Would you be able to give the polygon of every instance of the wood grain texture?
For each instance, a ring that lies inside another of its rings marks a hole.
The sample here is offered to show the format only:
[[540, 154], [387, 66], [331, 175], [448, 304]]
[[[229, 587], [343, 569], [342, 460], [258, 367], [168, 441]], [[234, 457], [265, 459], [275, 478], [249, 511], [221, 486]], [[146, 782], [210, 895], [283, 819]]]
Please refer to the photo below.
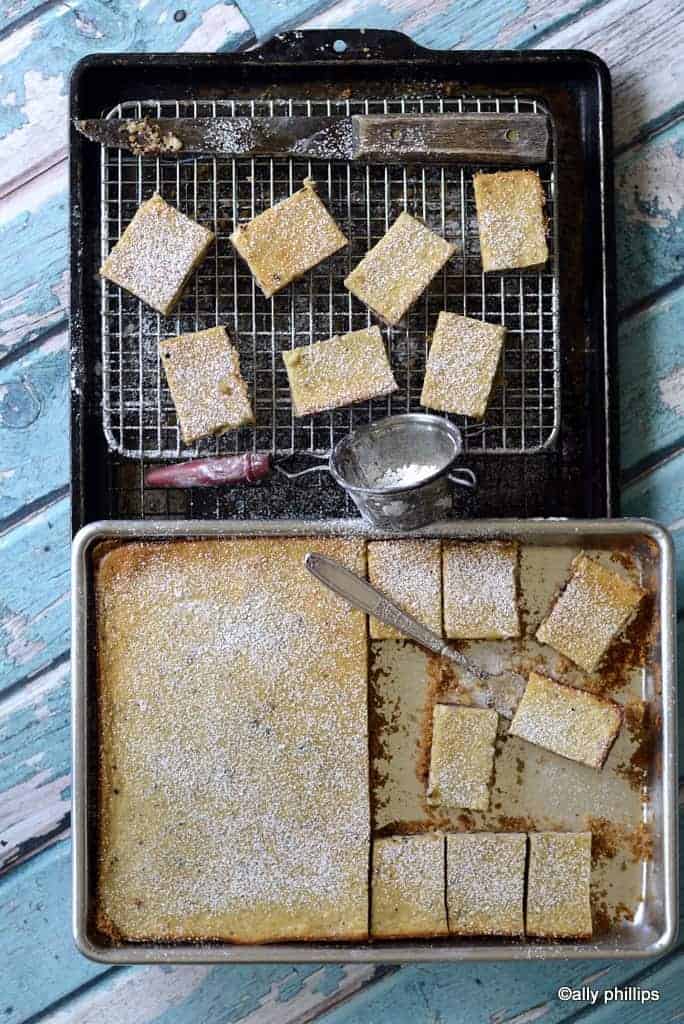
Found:
[[101, 0], [87, 0], [87, 2], [48, 4], [38, 9], [36, 16], [0, 41], [0, 102], [4, 111], [0, 138], [3, 148], [3, 159], [0, 165], [0, 197], [7, 195], [30, 179], [65, 161], [67, 149], [68, 74], [75, 63], [86, 54], [99, 51], [200, 49], [205, 50], [232, 49], [248, 43], [252, 38], [248, 25], [235, 5], [206, 0], [188, 5], [187, 17], [178, 23], [166, 3], [156, 0], [141, 5], [123, 0], [114, 5]]
[[31, 350], [23, 360], [0, 365], [0, 521], [15, 514], [42, 494], [52, 493], [68, 483], [69, 428], [68, 417], [68, 353], [66, 332], [61, 332], [48, 338], [39, 347]]
[[45, 670], [69, 648], [69, 563], [70, 525], [68, 500], [64, 498], [31, 516], [0, 538], [0, 563], [3, 568], [3, 585], [0, 597], [0, 693], [16, 683]]
[[682, 171], [684, 166], [684, 120], [679, 120], [642, 144], [620, 154], [615, 167], [617, 254], [618, 288], [618, 306], [623, 314], [655, 293], [681, 280], [684, 273], [684, 187]]
[[615, 112], [615, 140], [619, 149], [661, 124], [682, 102], [680, 81], [676, 69], [681, 47], [682, 10], [679, 0], [613, 0], [592, 4], [573, 3], [547, 4], [516, 2], [509, 4], [479, 4], [473, 0], [462, 4], [447, 2], [429, 4], [416, 0], [405, 3], [394, 0], [344, 0], [304, 23], [306, 27], [335, 27], [398, 28], [425, 45], [444, 48], [474, 48], [492, 46], [520, 47], [524, 45], [542, 49], [578, 48], [595, 52], [607, 62], [613, 76]]
[[656, 453], [684, 444], [684, 347], [682, 343], [682, 323], [684, 319], [684, 287], [666, 295], [625, 321], [620, 327], [620, 375], [621, 465], [624, 473]]
[[0, 1019], [5, 1024], [19, 1024], [28, 1017], [40, 1013], [57, 1000], [101, 974], [106, 969], [101, 965], [92, 963], [76, 951], [71, 936], [70, 915], [68, 911], [71, 867], [70, 843], [62, 841], [0, 878], [0, 919], [4, 923], [0, 933]]
[[332, 1006], [351, 995], [377, 971], [374, 967], [302, 965], [211, 967], [156, 967], [120, 970], [107, 975], [98, 983], [65, 1006], [43, 1017], [44, 1024], [90, 1024], [104, 1014], [108, 1024], [131, 1024], [131, 1007], [136, 1007], [136, 1024], [154, 1020], [157, 1024], [180, 1024], [185, 1021], [220, 1022], [239, 1022], [243, 1024], [300, 1024], [311, 1019], [311, 1013]]
[[0, 873], [68, 828], [70, 809], [70, 746], [69, 663], [65, 661], [0, 702]]
[[621, 514], [649, 517], [668, 527], [672, 534], [677, 554], [676, 570], [677, 578], [677, 599], [680, 612], [684, 609], [684, 451], [680, 450], [667, 458], [623, 488]]

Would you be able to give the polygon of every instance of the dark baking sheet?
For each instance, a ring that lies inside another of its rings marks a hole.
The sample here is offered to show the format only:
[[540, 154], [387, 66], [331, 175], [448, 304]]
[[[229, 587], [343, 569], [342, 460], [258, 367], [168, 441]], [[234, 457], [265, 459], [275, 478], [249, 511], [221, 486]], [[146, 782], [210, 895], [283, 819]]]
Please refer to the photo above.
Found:
[[[512, 52], [425, 50], [400, 33], [377, 31], [310, 31], [280, 35], [260, 49], [242, 54], [95, 54], [78, 63], [72, 78], [71, 116], [98, 117], [126, 99], [162, 99], [290, 96], [308, 98], [431, 96], [466, 92], [474, 96], [511, 95], [536, 97], [549, 109], [555, 126], [558, 151], [558, 189], [561, 382], [561, 425], [556, 446], [537, 454], [468, 456], [468, 465], [477, 473], [481, 487], [460, 513], [469, 516], [555, 516], [598, 517], [616, 515], [616, 412], [610, 86], [608, 71], [596, 56], [579, 51]], [[119, 457], [108, 450], [102, 429], [101, 406], [99, 244], [100, 150], [71, 130], [71, 301], [73, 529], [99, 518], [140, 517], [240, 518], [323, 517], [355, 514], [342, 493], [326, 474], [289, 482], [276, 475], [259, 485], [180, 492], [151, 491], [143, 486], [145, 462]]]

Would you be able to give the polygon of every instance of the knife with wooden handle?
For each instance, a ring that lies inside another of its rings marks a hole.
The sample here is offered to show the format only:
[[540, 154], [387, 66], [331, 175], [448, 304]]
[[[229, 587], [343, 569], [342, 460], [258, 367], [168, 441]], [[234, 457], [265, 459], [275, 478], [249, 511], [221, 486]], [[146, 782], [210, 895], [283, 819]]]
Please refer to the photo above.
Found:
[[351, 161], [373, 163], [481, 163], [526, 166], [545, 162], [548, 158], [549, 130], [546, 115], [539, 113], [509, 114], [482, 113], [404, 114], [356, 115], [349, 117], [232, 117], [157, 119], [92, 119], [75, 121], [76, 128], [90, 140], [107, 146], [125, 149], [137, 155], [182, 156], [187, 153], [243, 157], [295, 157], [328, 161]]
[[464, 702], [477, 707], [492, 708], [510, 720], [526, 686], [526, 679], [513, 672], [493, 674], [480, 667], [430, 629], [405, 612], [382, 592], [335, 560], [316, 552], [308, 552], [303, 562], [312, 575], [354, 607], [393, 627], [425, 648], [454, 662], [466, 675], [459, 674], [458, 697], [465, 698]]

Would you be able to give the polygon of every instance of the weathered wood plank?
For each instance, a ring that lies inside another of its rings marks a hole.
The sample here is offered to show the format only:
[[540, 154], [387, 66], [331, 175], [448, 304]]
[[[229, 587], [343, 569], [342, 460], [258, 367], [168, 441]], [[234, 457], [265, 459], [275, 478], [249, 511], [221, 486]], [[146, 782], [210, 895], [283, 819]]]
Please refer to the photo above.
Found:
[[51, 493], [68, 484], [69, 474], [68, 369], [68, 349], [66, 332], [47, 339], [40, 347], [31, 351], [20, 361], [0, 366], [0, 518], [0, 528], [4, 518], [10, 517], [42, 495]]
[[69, 556], [70, 532], [69, 501], [65, 498], [33, 516], [0, 537], [0, 561], [3, 571], [3, 592], [0, 598], [0, 693], [18, 681], [44, 670], [69, 648]]
[[54, 167], [0, 203], [0, 361], [19, 346], [58, 326], [65, 324], [68, 299], [68, 254], [66, 164]]
[[655, 519], [668, 527], [672, 532], [677, 552], [677, 588], [678, 606], [680, 610], [684, 609], [684, 451], [680, 451], [666, 459], [656, 467], [628, 484], [622, 491], [622, 515], [644, 516]]
[[3, 923], [0, 933], [0, 959], [2, 978], [0, 989], [0, 1018], [7, 1024], [18, 1024], [102, 973], [105, 968], [89, 961], [76, 951], [70, 932], [69, 898], [71, 869], [70, 843], [62, 841], [0, 878], [0, 919]]
[[579, 48], [596, 52], [607, 62], [613, 74], [615, 93], [615, 137], [618, 147], [625, 147], [638, 136], [660, 124], [681, 104], [681, 88], [676, 68], [680, 52], [682, 9], [679, 0], [612, 0], [594, 5], [567, 2], [560, 4], [480, 4], [476, 2], [428, 4], [415, 0], [400, 4], [393, 0], [345, 0], [304, 23], [304, 27], [336, 27], [399, 28], [425, 45], [446, 48], [488, 47]]
[[441, 49], [516, 48], [528, 44], [530, 39], [579, 11], [585, 4], [580, 0], [564, 0], [551, 4], [536, 0], [502, 3], [497, 0], [464, 0], [457, 2], [426, 3], [422, 0], [347, 0], [327, 5], [318, 14], [295, 21], [291, 16], [298, 4], [277, 5], [261, 0], [250, 0], [249, 9], [242, 3], [243, 9], [260, 39], [269, 31], [279, 13], [281, 20], [278, 28], [295, 25], [300, 28], [358, 28], [391, 29], [404, 32], [425, 47]]
[[65, 662], [20, 689], [0, 703], [0, 872], [64, 830], [68, 824], [70, 808], [70, 753], [69, 664]]
[[207, 0], [187, 5], [185, 19], [175, 22], [173, 12], [163, 0], [150, 0], [144, 5], [122, 0], [114, 6], [102, 0], [88, 0], [80, 3], [49, 5], [37, 16], [0, 41], [0, 102], [3, 106], [3, 160], [0, 169], [0, 196], [10, 192], [28, 178], [39, 174], [65, 158], [67, 143], [68, 74], [72, 66], [85, 54], [98, 51], [204, 49], [218, 50], [246, 45], [254, 37], [236, 5]]
[[136, 1024], [154, 1021], [158, 1024], [176, 1024], [180, 1021], [238, 1021], [243, 1024], [300, 1024], [311, 1019], [311, 1012], [325, 1011], [353, 993], [377, 973], [373, 966], [265, 965], [250, 967], [156, 967], [122, 970], [110, 975], [63, 1007], [43, 1017], [44, 1024], [90, 1024], [104, 1014], [109, 1024], [130, 1024], [131, 1007], [136, 1007]]
[[680, 288], [625, 321], [620, 327], [619, 346], [621, 445], [621, 464], [624, 472], [659, 451], [671, 448], [684, 440], [684, 350], [681, 327], [684, 316], [684, 288]]
[[618, 306], [623, 312], [684, 275], [684, 120], [680, 120], [642, 144], [621, 154], [615, 164], [618, 289]]
[[[682, 978], [684, 974], [684, 952], [680, 951], [663, 962], [658, 962], [645, 970], [633, 983], [643, 991], [654, 990], [659, 993], [659, 999], [641, 1003], [636, 998], [629, 1001], [617, 1001], [614, 997], [608, 1002], [599, 1001], [591, 1015], [592, 1024], [654, 1024], [681, 1021], [684, 1016], [684, 996], [682, 992]], [[576, 1008], [582, 1008], [580, 1003]]]

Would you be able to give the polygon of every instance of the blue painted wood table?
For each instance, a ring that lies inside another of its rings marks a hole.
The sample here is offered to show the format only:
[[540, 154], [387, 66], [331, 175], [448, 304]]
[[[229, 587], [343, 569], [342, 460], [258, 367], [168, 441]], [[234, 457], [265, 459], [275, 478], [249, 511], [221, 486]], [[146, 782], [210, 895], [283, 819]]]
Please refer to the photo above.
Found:
[[[684, 123], [681, 60], [684, 13], [680, 0], [438, 0], [243, 0], [238, 4], [197, 0], [182, 10], [182, 0], [3, 0], [0, 44], [0, 525], [0, 1021], [206, 1022], [393, 1022], [562, 1021], [591, 1013], [597, 1022], [684, 1019], [684, 945], [657, 961], [415, 966], [102, 968], [77, 954], [70, 937], [69, 750], [69, 599], [66, 100], [69, 69], [85, 52], [132, 50], [229, 50], [249, 47], [282, 28], [351, 26], [401, 29], [424, 45], [445, 48], [585, 48], [602, 55], [614, 76], [619, 293], [622, 511], [651, 516], [670, 526], [680, 550], [684, 544]], [[643, 1008], [634, 1003], [596, 1008], [558, 1001], [558, 987], [591, 982], [599, 990], [629, 983], [660, 990], [660, 1002]]]

